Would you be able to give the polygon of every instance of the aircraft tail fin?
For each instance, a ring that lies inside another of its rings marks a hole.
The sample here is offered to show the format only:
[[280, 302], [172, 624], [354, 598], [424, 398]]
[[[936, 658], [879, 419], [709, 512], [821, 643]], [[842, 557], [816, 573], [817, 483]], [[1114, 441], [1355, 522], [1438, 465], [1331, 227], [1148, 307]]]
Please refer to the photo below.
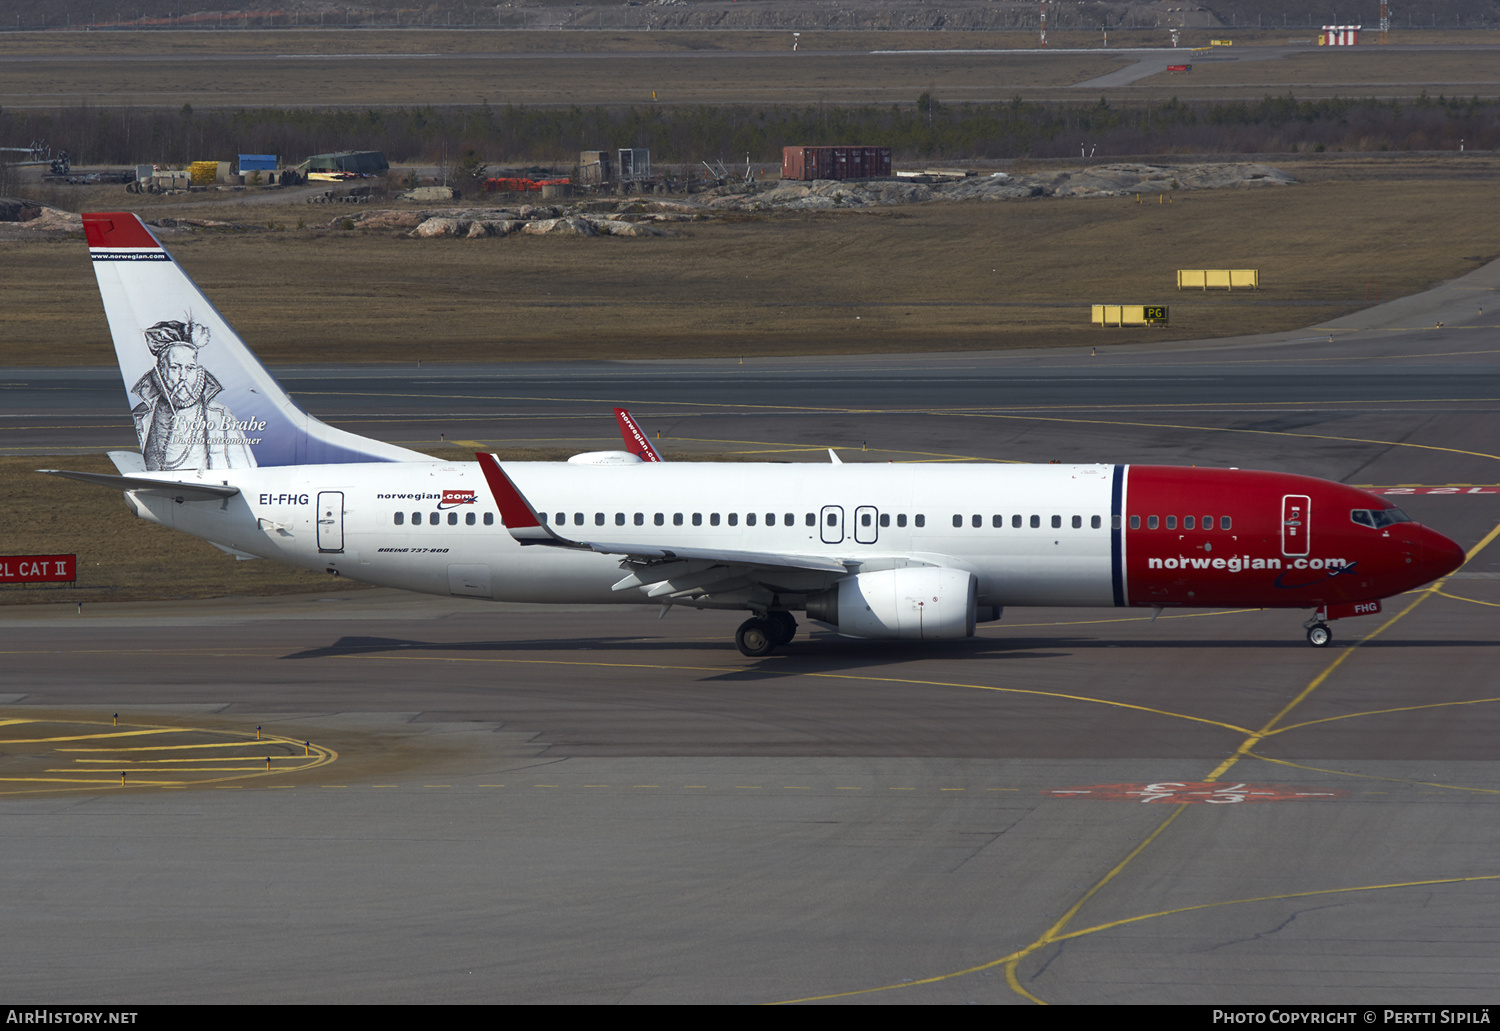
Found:
[[307, 414], [287, 394], [141, 220], [131, 212], [84, 213], [84, 229], [139, 440], [144, 471], [180, 471], [242, 467], [431, 460], [419, 453], [332, 427]]

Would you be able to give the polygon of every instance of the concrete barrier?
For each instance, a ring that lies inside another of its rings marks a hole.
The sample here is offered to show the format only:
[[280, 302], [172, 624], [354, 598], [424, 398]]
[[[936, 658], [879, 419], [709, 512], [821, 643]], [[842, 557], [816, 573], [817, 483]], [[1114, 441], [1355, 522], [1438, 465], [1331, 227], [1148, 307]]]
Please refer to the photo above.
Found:
[[1219, 270], [1177, 270], [1177, 284], [1179, 291], [1185, 288], [1214, 289], [1258, 289], [1259, 283], [1258, 269], [1221, 269]]
[[1092, 305], [1092, 321], [1094, 325], [1109, 326], [1143, 326], [1168, 323], [1168, 309], [1163, 306], [1129, 305]]

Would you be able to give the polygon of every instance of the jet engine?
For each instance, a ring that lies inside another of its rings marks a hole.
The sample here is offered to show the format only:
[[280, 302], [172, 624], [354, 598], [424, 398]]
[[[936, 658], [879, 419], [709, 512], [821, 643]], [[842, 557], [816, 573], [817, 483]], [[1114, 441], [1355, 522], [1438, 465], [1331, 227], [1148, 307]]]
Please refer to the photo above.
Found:
[[971, 572], [939, 567], [909, 567], [858, 574], [838, 581], [828, 590], [809, 596], [806, 603], [808, 617], [834, 626], [846, 636], [881, 639], [947, 639], [973, 636], [977, 617], [977, 579]]

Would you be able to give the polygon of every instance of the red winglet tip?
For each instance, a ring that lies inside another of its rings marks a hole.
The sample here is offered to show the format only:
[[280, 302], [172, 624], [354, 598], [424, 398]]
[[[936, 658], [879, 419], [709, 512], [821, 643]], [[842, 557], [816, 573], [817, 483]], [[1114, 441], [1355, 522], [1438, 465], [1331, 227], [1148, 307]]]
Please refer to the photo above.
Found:
[[127, 212], [97, 212], [81, 214], [87, 242], [91, 248], [124, 249], [159, 249], [161, 245], [137, 215]]
[[500, 511], [502, 523], [510, 530], [541, 526], [530, 506], [504, 472], [494, 455], [486, 453], [475, 454]]

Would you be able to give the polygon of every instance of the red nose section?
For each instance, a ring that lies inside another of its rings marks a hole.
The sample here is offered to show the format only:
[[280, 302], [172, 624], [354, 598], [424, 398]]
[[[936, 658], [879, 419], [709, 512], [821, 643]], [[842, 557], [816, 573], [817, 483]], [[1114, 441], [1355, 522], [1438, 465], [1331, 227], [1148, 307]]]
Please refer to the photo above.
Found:
[[1458, 544], [1445, 536], [1424, 526], [1421, 531], [1419, 558], [1427, 580], [1435, 580], [1450, 574], [1462, 566], [1466, 560], [1466, 554]]

